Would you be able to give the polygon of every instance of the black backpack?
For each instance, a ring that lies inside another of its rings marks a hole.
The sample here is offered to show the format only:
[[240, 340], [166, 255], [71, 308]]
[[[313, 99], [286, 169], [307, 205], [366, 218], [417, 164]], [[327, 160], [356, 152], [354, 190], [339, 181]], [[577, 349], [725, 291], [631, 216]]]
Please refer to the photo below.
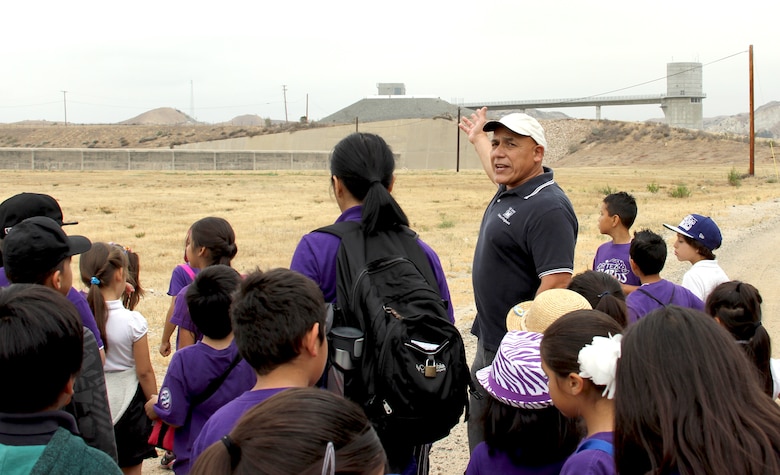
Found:
[[468, 406], [468, 389], [470, 385], [470, 374], [461, 333], [450, 321], [447, 312], [447, 303], [442, 300], [434, 274], [425, 254], [418, 244], [416, 233], [405, 227], [366, 236], [359, 222], [342, 222], [316, 230], [339, 236], [341, 240], [337, 260], [337, 294], [333, 327], [356, 327], [364, 333], [362, 357], [355, 361], [354, 370], [344, 372], [344, 396], [361, 405], [383, 442], [417, 445], [433, 442], [447, 436]]

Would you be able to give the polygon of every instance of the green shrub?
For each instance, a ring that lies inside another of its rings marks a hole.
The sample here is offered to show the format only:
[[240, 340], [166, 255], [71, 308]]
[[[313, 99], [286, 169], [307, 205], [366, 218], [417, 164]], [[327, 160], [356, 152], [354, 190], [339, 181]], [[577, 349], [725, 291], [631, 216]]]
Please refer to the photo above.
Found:
[[597, 191], [605, 196], [612, 194], [617, 192], [617, 190], [612, 188], [611, 187], [610, 185], [606, 185], [602, 187], [597, 189]]
[[647, 185], [647, 190], [652, 193], [654, 193], [654, 194], [658, 192], [660, 188], [658, 184], [654, 182], [651, 182], [651, 183]]
[[735, 168], [732, 168], [728, 174], [727, 176], [729, 184], [732, 186], [737, 187], [741, 186], [741, 182], [742, 178], [741, 174], [737, 172]]
[[674, 198], [685, 198], [690, 197], [691, 193], [686, 184], [678, 184], [675, 188], [670, 191], [669, 195]]
[[454, 227], [455, 223], [452, 219], [448, 219], [444, 214], [440, 214], [440, 216], [442, 220], [441, 222], [437, 224], [437, 228], [441, 229], [445, 229]]

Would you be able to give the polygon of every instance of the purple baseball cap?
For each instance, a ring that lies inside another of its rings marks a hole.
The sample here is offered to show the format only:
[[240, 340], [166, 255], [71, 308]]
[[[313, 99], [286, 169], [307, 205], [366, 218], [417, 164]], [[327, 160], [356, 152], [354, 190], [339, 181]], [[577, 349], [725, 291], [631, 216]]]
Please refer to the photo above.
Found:
[[677, 227], [664, 223], [663, 226], [687, 237], [695, 240], [703, 245], [708, 249], [712, 251], [720, 247], [722, 240], [721, 232], [719, 228], [712, 218], [697, 214], [690, 214], [683, 218]]

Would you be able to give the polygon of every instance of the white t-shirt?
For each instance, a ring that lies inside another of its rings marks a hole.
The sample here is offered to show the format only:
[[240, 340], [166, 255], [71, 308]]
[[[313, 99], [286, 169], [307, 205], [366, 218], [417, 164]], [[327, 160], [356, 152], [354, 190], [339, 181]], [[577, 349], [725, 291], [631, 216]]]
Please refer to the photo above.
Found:
[[106, 339], [108, 343], [104, 368], [106, 372], [127, 370], [136, 367], [133, 355], [133, 344], [145, 335], [148, 330], [148, 325], [146, 320], [140, 312], [127, 310], [122, 304], [121, 300], [106, 301], [108, 309], [108, 318], [106, 324]]
[[705, 301], [709, 294], [717, 285], [730, 280], [718, 264], [716, 260], [701, 260], [693, 265], [685, 274], [682, 281], [682, 286], [688, 289], [703, 301]]

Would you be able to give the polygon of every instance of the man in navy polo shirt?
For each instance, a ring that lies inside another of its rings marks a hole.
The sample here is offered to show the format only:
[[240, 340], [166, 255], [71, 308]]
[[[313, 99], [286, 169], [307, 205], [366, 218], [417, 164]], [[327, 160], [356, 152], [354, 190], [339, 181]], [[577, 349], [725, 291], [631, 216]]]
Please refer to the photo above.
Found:
[[[509, 309], [519, 302], [531, 300], [539, 293], [550, 288], [564, 288], [569, 284], [573, 270], [578, 223], [571, 203], [561, 188], [554, 182], [552, 169], [542, 165], [546, 142], [543, 128], [534, 118], [522, 113], [510, 114], [497, 121], [487, 121], [487, 109], [483, 107], [469, 118], [462, 117], [459, 127], [470, 137], [487, 175], [499, 188], [488, 205], [481, 224], [472, 267], [473, 287], [477, 313], [471, 332], [478, 338], [477, 352], [472, 367], [472, 379], [477, 370], [490, 366], [506, 330], [506, 316]], [[479, 422], [486, 398], [483, 394], [481, 398], [471, 397], [471, 417], [468, 425], [469, 445], [472, 450], [484, 437]], [[481, 387], [474, 378], [476, 388]]]

